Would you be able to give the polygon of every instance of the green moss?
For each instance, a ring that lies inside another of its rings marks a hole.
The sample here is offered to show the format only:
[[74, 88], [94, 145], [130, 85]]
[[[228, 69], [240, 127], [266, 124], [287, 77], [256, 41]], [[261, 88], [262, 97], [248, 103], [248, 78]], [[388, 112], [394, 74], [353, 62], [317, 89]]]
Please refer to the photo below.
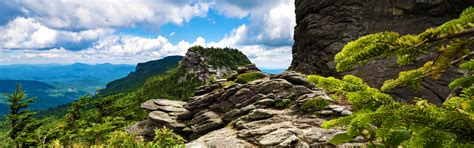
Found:
[[238, 75], [236, 80], [235, 81], [235, 82], [243, 84], [259, 79], [264, 78], [265, 76], [265, 75], [259, 72], [253, 72], [249, 73], [246, 73]]
[[226, 87], [228, 87], [232, 85], [236, 83], [233, 81], [228, 81], [224, 83], [223, 85], [224, 89]]
[[292, 103], [293, 105], [293, 101], [289, 99], [277, 99], [274, 103], [275, 108], [282, 109], [289, 107]]
[[312, 112], [321, 110], [325, 107], [329, 105], [331, 103], [330, 101], [325, 99], [321, 97], [315, 97], [317, 98], [312, 98], [307, 100], [301, 105], [300, 109], [306, 112]]

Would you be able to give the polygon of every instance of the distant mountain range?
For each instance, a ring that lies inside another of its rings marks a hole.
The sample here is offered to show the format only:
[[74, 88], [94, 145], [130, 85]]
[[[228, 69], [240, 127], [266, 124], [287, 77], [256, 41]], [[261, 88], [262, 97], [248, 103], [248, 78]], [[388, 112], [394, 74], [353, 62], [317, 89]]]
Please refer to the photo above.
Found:
[[[30, 109], [43, 109], [71, 102], [83, 95], [90, 94], [95, 94], [97, 90], [105, 87], [108, 82], [125, 76], [135, 69], [135, 66], [131, 65], [123, 65], [103, 64], [91, 65], [79, 63], [68, 65], [53, 64], [35, 65], [0, 65], [0, 93], [10, 93], [14, 91], [16, 84], [21, 84], [29, 97], [37, 97], [35, 102], [30, 106]], [[6, 98], [0, 95], [0, 115], [6, 114], [7, 109]]]
[[135, 69], [135, 65], [124, 65], [102, 64], [91, 65], [80, 63], [77, 63], [69, 65], [50, 64], [38, 65], [0, 65], [0, 80], [33, 80], [45, 82], [65, 82], [81, 80], [92, 80], [100, 82], [104, 84], [111, 81], [124, 76]]

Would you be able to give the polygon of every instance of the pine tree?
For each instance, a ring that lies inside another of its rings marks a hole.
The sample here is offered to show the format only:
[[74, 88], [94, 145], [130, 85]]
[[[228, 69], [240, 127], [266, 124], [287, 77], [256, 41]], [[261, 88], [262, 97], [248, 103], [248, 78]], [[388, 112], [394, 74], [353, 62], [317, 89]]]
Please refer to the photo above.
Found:
[[26, 110], [31, 103], [32, 103], [34, 98], [27, 98], [27, 97], [20, 84], [17, 84], [16, 89], [12, 94], [4, 94], [8, 99], [10, 109], [10, 113], [7, 116], [11, 123], [11, 128], [9, 132], [9, 137], [15, 140], [17, 147], [21, 145], [25, 142], [27, 141], [27, 140], [19, 136], [29, 125], [29, 123], [31, 123], [33, 119], [32, 116], [36, 113]]

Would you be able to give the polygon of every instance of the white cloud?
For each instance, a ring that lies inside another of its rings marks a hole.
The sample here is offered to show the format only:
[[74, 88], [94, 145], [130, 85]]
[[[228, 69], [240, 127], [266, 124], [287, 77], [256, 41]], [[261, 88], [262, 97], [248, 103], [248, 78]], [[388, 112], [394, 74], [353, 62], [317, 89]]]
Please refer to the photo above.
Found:
[[0, 50], [3, 56], [1, 57], [2, 64], [29, 64], [33, 63], [37, 64], [56, 63], [73, 63], [78, 62], [94, 64], [97, 63], [134, 64], [140, 62], [144, 62], [158, 59], [173, 55], [184, 55], [189, 47], [196, 45], [199, 45], [207, 47], [230, 47], [237, 48], [247, 55], [252, 62], [257, 64], [257, 66], [267, 68], [287, 68], [291, 60], [291, 47], [287, 46], [275, 48], [267, 47], [258, 45], [246, 46], [239, 46], [215, 42], [207, 43], [204, 38], [199, 37], [192, 43], [184, 41], [181, 41], [176, 44], [172, 44], [164, 36], [159, 36], [156, 38], [148, 38], [132, 36], [110, 36], [100, 40], [97, 44], [84, 50], [77, 51], [73, 51], [62, 48], [56, 48], [45, 50], [35, 50], [31, 49], [23, 50], [6, 49]]
[[[295, 11], [294, 0], [263, 0], [259, 1], [247, 0], [240, 1], [226, 0], [221, 1], [216, 1], [217, 10], [227, 16], [236, 17], [242, 17], [249, 16], [250, 22], [249, 24], [243, 25], [236, 29], [228, 36], [223, 40], [232, 40], [234, 36], [240, 38], [233, 44], [250, 45], [283, 46], [288, 46], [293, 43], [293, 39], [294, 26], [296, 25], [294, 9]], [[245, 32], [239, 32], [236, 34], [235, 30], [244, 29], [241, 27], [245, 27]]]
[[201, 2], [194, 2], [191, 0], [182, 0], [178, 1], [174, 0], [99, 0], [101, 1], [93, 0], [21, 0], [16, 3], [22, 11], [25, 14], [38, 20], [49, 27], [56, 28], [80, 28], [84, 29], [118, 27], [127, 27], [142, 23], [146, 23], [158, 25], [169, 23], [181, 24], [188, 21], [192, 18], [198, 16], [206, 16], [209, 7], [209, 3]]
[[184, 41], [182, 41], [175, 45], [171, 44], [165, 37], [159, 36], [156, 38], [148, 38], [133, 36], [109, 36], [99, 40], [98, 43], [91, 47], [83, 50], [75, 51], [68, 50], [64, 48], [56, 48], [45, 50], [36, 50], [30, 49], [22, 50], [6, 49], [0, 50], [2, 53], [2, 61], [7, 61], [0, 64], [24, 64], [33, 63], [37, 64], [54, 63], [73, 63], [78, 62], [95, 64], [98, 63], [134, 64], [162, 58], [167, 56], [176, 55], [184, 55], [188, 48], [195, 45], [201, 45], [205, 44], [205, 40], [201, 37], [197, 38], [195, 42], [191, 43]]
[[224, 47], [230, 47], [237, 46], [246, 41], [247, 39], [248, 29], [246, 25], [244, 24], [235, 29], [232, 30], [230, 34], [226, 36], [218, 42], [213, 42], [209, 43], [209, 46]]
[[285, 46], [273, 48], [271, 47], [267, 47], [258, 45], [254, 45], [252, 46], [244, 46], [240, 48], [241, 51], [245, 54], [246, 54], [249, 59], [259, 67], [271, 69], [286, 69], [290, 65], [292, 58], [292, 54], [291, 46]]
[[[47, 0], [23, 0], [17, 2], [21, 10], [26, 16], [17, 18], [0, 28], [0, 48], [8, 48], [0, 51], [3, 56], [0, 60], [2, 64], [37, 63], [72, 63], [76, 62], [93, 63], [120, 63], [133, 64], [161, 58], [172, 55], [183, 55], [189, 47], [195, 45], [238, 48], [260, 67], [269, 68], [287, 68], [291, 61], [291, 46], [293, 34], [293, 29], [295, 25], [294, 0], [242, 0], [238, 1], [232, 0], [212, 0], [208, 1], [192, 0], [104, 0], [99, 2], [90, 0], [57, 0], [53, 1]], [[234, 29], [226, 36], [218, 42], [208, 42], [203, 38], [199, 37], [194, 42], [182, 41], [175, 44], [170, 43], [166, 37], [171, 38], [175, 33], [154, 38], [141, 37], [128, 35], [115, 35], [112, 28], [121, 27], [132, 27], [136, 25], [151, 24], [157, 28], [166, 23], [182, 24], [189, 21], [194, 17], [206, 16], [210, 8], [216, 9], [220, 13], [226, 16], [239, 18], [248, 17], [249, 22]], [[57, 47], [65, 43], [80, 43], [86, 41], [93, 42], [92, 46], [75, 52], [64, 48], [54, 48], [47, 50], [33, 50], [37, 48]], [[27, 48], [22, 50], [8, 49], [10, 48]], [[71, 29], [83, 31], [67, 31]]]
[[31, 18], [18, 17], [11, 21], [5, 26], [0, 29], [0, 34], [2, 34], [0, 37], [0, 48], [42, 48], [54, 46], [56, 44], [66, 42], [71, 42], [78, 43], [84, 41], [90, 41], [95, 40], [112, 33], [113, 31], [110, 29], [104, 29], [100, 28], [98, 29], [88, 30], [76, 32], [57, 30], [49, 28], [45, 26], [39, 22]]

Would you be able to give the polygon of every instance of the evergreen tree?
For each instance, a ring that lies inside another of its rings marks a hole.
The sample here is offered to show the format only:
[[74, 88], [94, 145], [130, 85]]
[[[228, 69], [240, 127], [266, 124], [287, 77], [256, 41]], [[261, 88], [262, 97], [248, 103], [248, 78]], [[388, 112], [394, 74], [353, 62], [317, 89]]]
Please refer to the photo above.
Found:
[[[372, 145], [380, 145], [394, 147], [401, 145], [408, 145], [418, 147], [458, 146], [467, 147], [472, 147], [474, 131], [474, 79], [473, 75], [474, 67], [474, 53], [472, 49], [474, 40], [474, 8], [470, 7], [464, 11], [459, 18], [450, 21], [436, 28], [430, 28], [418, 35], [400, 35], [394, 32], [385, 32], [367, 35], [355, 41], [350, 42], [335, 56], [336, 70], [341, 71], [350, 70], [363, 65], [376, 58], [394, 56], [397, 60], [397, 64], [402, 66], [417, 61], [422, 57], [431, 59], [423, 65], [415, 69], [401, 72], [397, 79], [386, 80], [380, 91], [376, 88], [371, 88], [361, 79], [354, 76], [348, 75], [341, 80], [330, 77], [326, 78], [319, 76], [309, 76], [308, 81], [315, 83], [317, 87], [325, 88], [332, 96], [337, 96], [340, 101], [346, 101], [353, 106], [354, 114], [325, 122], [322, 126], [326, 128], [340, 128], [348, 131], [334, 136], [330, 143], [337, 144], [350, 141], [357, 136], [361, 136]], [[465, 75], [453, 81], [449, 87], [460, 91], [449, 96], [442, 106], [436, 106], [421, 98], [415, 98], [415, 104], [410, 104], [397, 102], [384, 92], [392, 88], [409, 86], [416, 87], [421, 87], [421, 82], [428, 77], [436, 79], [449, 68], [459, 68]]]
[[4, 94], [7, 98], [9, 103], [10, 111], [10, 112], [7, 116], [11, 123], [11, 128], [9, 132], [9, 137], [15, 141], [17, 146], [17, 147], [28, 141], [29, 140], [24, 138], [26, 137], [21, 137], [22, 132], [24, 132], [27, 127], [30, 127], [30, 122], [31, 124], [33, 119], [32, 117], [35, 113], [28, 110], [26, 110], [31, 103], [32, 103], [34, 98], [27, 98], [27, 97], [20, 84], [17, 84], [16, 89], [12, 94]]
[[[387, 80], [381, 88], [383, 92], [398, 86], [402, 87], [407, 86], [421, 87], [421, 82], [424, 78], [431, 77], [435, 79], [439, 78], [441, 74], [449, 68], [456, 67], [461, 63], [470, 59], [474, 56], [474, 51], [472, 51], [472, 47], [474, 40], [474, 8], [472, 7], [462, 12], [459, 18], [449, 21], [438, 27], [434, 28], [430, 28], [423, 32], [417, 35], [400, 35], [395, 32], [382, 32], [365, 36], [355, 41], [350, 42], [335, 56], [336, 68], [339, 71], [344, 71], [352, 69], [357, 66], [366, 64], [369, 61], [379, 57], [396, 56], [398, 64], [402, 66], [412, 63], [422, 57], [431, 56], [430, 60], [420, 67], [412, 70], [401, 72], [397, 79]], [[472, 74], [467, 76], [472, 83]]]

